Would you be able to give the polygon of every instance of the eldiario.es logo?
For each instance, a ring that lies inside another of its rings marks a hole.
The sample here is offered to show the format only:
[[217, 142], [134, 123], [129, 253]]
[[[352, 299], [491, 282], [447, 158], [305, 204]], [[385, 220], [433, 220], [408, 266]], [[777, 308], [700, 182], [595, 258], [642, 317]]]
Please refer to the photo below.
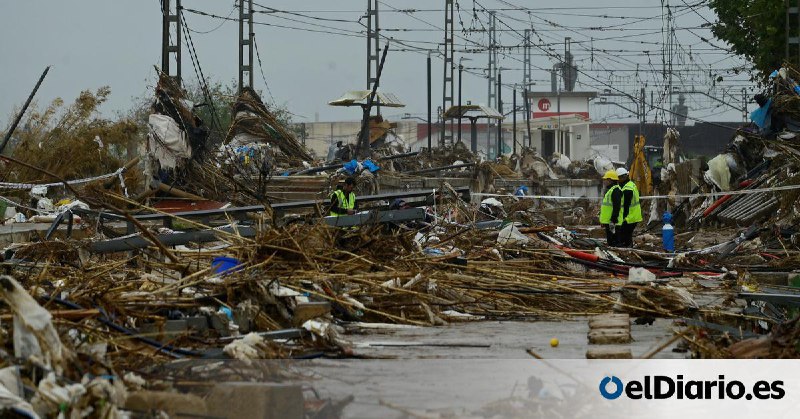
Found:
[[743, 398], [747, 400], [757, 399], [761, 400], [776, 399], [782, 399], [785, 395], [784, 384], [783, 380], [767, 381], [758, 381], [748, 389], [744, 383], [736, 380], [726, 381], [724, 375], [719, 375], [717, 380], [690, 380], [684, 381], [683, 375], [677, 375], [677, 379], [667, 376], [655, 375], [657, 376], [645, 376], [642, 381], [634, 380], [624, 383], [617, 376], [605, 377], [599, 382], [599, 390], [601, 395], [608, 400], [614, 400], [620, 397], [623, 393], [630, 399], [663, 399], [694, 400], [731, 399], [735, 400]]

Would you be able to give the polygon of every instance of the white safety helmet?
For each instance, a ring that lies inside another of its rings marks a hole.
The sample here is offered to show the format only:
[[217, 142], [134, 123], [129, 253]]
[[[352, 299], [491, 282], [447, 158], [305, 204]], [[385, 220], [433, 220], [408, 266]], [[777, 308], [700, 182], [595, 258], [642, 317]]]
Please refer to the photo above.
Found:
[[616, 173], [618, 177], [625, 176], [626, 176], [629, 174], [628, 170], [622, 167], [616, 169]]

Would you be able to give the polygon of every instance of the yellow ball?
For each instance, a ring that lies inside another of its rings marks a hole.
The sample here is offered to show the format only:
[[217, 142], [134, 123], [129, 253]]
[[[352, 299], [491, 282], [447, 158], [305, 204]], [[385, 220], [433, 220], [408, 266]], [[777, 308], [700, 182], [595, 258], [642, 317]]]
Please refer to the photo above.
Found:
[[551, 348], [552, 347], [556, 348], [559, 344], [559, 340], [556, 338], [552, 338], [550, 341]]

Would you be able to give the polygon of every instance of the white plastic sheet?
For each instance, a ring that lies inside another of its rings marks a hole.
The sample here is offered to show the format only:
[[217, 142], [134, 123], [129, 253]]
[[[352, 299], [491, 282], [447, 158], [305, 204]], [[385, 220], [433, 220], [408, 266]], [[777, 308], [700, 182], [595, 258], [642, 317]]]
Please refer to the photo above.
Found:
[[558, 153], [554, 153], [551, 159], [552, 163], [557, 166], [563, 170], [568, 170], [571, 163], [572, 163], [569, 157], [565, 155]]
[[192, 154], [191, 148], [187, 140], [185, 133], [171, 117], [159, 114], [150, 114], [148, 121], [150, 132], [148, 136], [149, 147], [155, 159], [158, 160], [162, 168], [172, 168], [176, 167], [178, 159], [190, 158]]
[[634, 267], [629, 270], [628, 282], [632, 284], [646, 284], [656, 280], [656, 275], [644, 268]]
[[597, 155], [593, 160], [593, 165], [597, 173], [602, 177], [606, 172], [610, 170], [614, 170], [614, 166], [611, 160], [601, 155]]
[[498, 234], [497, 243], [503, 246], [506, 246], [518, 244], [524, 244], [530, 242], [530, 238], [521, 233], [517, 227], [512, 223], [504, 227]]
[[81, 384], [60, 385], [56, 378], [55, 374], [51, 372], [42, 380], [39, 383], [36, 395], [32, 398], [32, 404], [37, 413], [42, 416], [49, 417], [59, 410], [60, 406], [65, 405], [75, 405], [86, 392], [86, 388]]
[[708, 161], [709, 170], [705, 173], [704, 178], [707, 182], [716, 185], [720, 190], [725, 191], [730, 190], [730, 180], [731, 174], [727, 154], [721, 154]]
[[262, 358], [266, 355], [265, 350], [267, 347], [264, 338], [255, 333], [249, 333], [242, 338], [227, 345], [223, 348], [224, 353], [232, 358], [245, 361]]
[[14, 328], [14, 340], [15, 356], [22, 358], [34, 357], [41, 358], [44, 363], [59, 369], [66, 358], [66, 352], [52, 323], [52, 317], [49, 311], [39, 305], [11, 276], [0, 276], [0, 295], [14, 314], [13, 324]]
[[4, 409], [14, 408], [27, 414], [32, 418], [39, 418], [40, 416], [36, 414], [32, 405], [13, 392], [6, 388], [4, 385], [0, 384], [0, 408]]

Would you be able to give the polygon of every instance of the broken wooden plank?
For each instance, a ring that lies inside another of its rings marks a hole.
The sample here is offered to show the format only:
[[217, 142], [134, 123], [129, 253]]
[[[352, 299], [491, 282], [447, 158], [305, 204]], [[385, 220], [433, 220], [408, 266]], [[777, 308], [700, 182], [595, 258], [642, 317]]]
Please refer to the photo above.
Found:
[[296, 326], [300, 326], [307, 321], [330, 313], [331, 309], [331, 304], [328, 302], [308, 302], [304, 303], [298, 303], [294, 310], [293, 314], [292, 323]]

